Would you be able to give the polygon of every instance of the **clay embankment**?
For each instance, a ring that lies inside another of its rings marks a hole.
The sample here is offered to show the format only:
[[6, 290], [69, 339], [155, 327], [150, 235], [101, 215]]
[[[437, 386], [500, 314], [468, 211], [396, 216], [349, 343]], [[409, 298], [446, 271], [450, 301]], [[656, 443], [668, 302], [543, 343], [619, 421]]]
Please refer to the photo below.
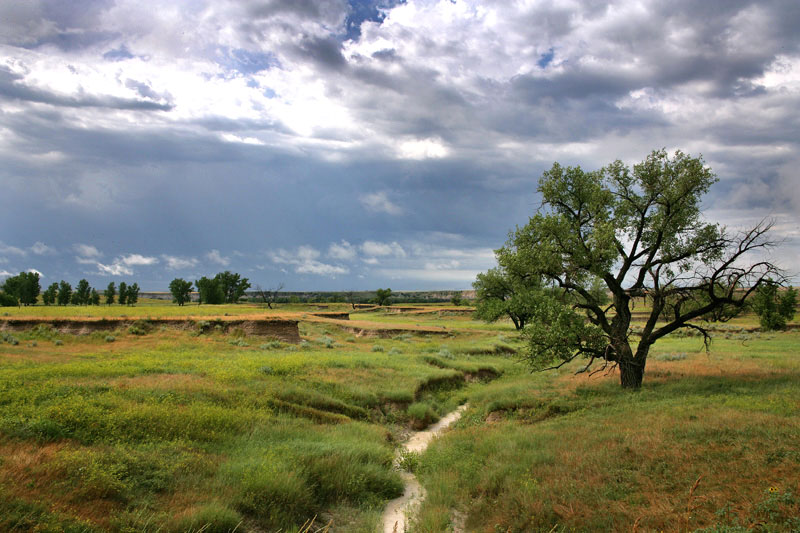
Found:
[[142, 324], [154, 327], [167, 327], [172, 329], [209, 331], [218, 326], [224, 332], [240, 329], [247, 334], [274, 337], [285, 342], [298, 343], [300, 338], [297, 320], [283, 319], [233, 319], [189, 320], [182, 318], [163, 318], [141, 319], [136, 320], [127, 318], [77, 319], [29, 318], [5, 318], [0, 320], [0, 331], [25, 331], [41, 325], [51, 327], [60, 333], [82, 335], [98, 331], [111, 331], [129, 327], [135, 324]]

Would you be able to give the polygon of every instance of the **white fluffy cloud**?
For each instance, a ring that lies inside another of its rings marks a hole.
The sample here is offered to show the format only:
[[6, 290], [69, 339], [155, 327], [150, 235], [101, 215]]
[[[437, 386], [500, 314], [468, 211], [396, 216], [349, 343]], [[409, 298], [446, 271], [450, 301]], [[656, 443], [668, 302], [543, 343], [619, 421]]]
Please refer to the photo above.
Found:
[[129, 276], [133, 275], [133, 270], [121, 263], [114, 263], [107, 265], [97, 262], [96, 265], [98, 269], [98, 273], [101, 275], [120, 276], [124, 275]]
[[312, 274], [321, 276], [334, 277], [341, 275], [347, 274], [351, 271], [346, 266], [329, 264], [318, 261], [321, 253], [311, 246], [304, 245], [299, 247], [294, 251], [282, 249], [276, 251], [269, 254], [272, 261], [277, 264], [290, 265], [294, 267], [294, 272], [301, 274]]
[[339, 243], [331, 243], [328, 249], [327, 256], [333, 259], [351, 261], [357, 257], [357, 248], [344, 239]]
[[23, 256], [27, 255], [27, 252], [21, 248], [5, 244], [0, 241], [0, 253], [11, 254]]
[[206, 254], [206, 258], [213, 263], [226, 267], [230, 265], [230, 258], [221, 255], [220, 251], [214, 249]]
[[166, 264], [167, 268], [171, 270], [181, 270], [195, 267], [198, 263], [198, 259], [191, 257], [182, 257], [167, 255], [162, 255], [161, 257]]
[[396, 242], [387, 243], [367, 240], [363, 243], [360, 248], [365, 255], [373, 257], [393, 256], [396, 257], [405, 257], [406, 253], [402, 246]]
[[158, 259], [155, 257], [144, 256], [140, 254], [128, 254], [118, 259], [119, 262], [127, 266], [148, 266], [153, 265], [158, 263]]
[[102, 257], [103, 254], [94, 246], [80, 243], [73, 244], [73, 248], [78, 255], [83, 258], [88, 259], [93, 259], [97, 258]]
[[57, 253], [56, 249], [47, 245], [42, 242], [38, 241], [33, 244], [30, 249], [33, 254], [38, 255], [52, 255]]

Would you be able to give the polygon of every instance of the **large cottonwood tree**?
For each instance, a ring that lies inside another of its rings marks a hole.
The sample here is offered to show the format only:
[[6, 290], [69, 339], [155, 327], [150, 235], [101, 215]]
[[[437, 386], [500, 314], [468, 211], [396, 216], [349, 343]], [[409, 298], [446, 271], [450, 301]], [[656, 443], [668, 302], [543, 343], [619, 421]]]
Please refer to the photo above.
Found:
[[[501, 266], [540, 275], [571, 298], [546, 295], [539, 299], [525, 332], [529, 343], [527, 359], [537, 369], [558, 367], [581, 356], [588, 358], [587, 371], [596, 363], [618, 365], [622, 387], [640, 388], [650, 347], [662, 337], [681, 328], [692, 328], [706, 334], [703, 323], [696, 320], [723, 306], [742, 307], [746, 298], [770, 277], [781, 279], [781, 272], [772, 263], [758, 259], [758, 253], [773, 245], [765, 236], [772, 225], [764, 221], [751, 229], [733, 234], [721, 226], [705, 221], [701, 212], [701, 199], [717, 179], [700, 157], [692, 157], [677, 150], [671, 158], [665, 150], [657, 150], [631, 169], [619, 160], [600, 170], [588, 172], [578, 167], [562, 167], [557, 163], [540, 178], [538, 190], [544, 198], [541, 206], [525, 226], [513, 231], [507, 244], [496, 253]], [[651, 308], [637, 343], [632, 337], [631, 314], [633, 299], [645, 297]], [[597, 292], [590, 289], [599, 279], [611, 294], [611, 302], [605, 306]]]

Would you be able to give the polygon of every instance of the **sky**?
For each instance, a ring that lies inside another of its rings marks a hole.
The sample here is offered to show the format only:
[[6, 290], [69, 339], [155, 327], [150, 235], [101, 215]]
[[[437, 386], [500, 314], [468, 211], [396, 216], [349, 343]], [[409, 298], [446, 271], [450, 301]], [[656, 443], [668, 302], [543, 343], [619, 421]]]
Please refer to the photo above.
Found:
[[719, 178], [704, 200], [705, 216], [734, 230], [773, 218], [773, 238], [782, 242], [769, 258], [796, 275], [800, 263], [800, 4], [795, 0], [620, 1], [304, 0], [179, 0], [158, 3], [135, 0], [3, 0], [0, 4], [0, 278], [32, 269], [40, 273], [42, 286], [65, 279], [74, 285], [82, 277], [101, 289], [112, 281], [138, 282], [144, 290], [164, 290], [176, 276], [191, 280], [231, 269], [266, 289], [283, 283], [285, 290], [468, 289], [478, 273], [494, 266], [493, 252], [517, 225], [524, 225], [540, 204], [536, 181], [555, 162], [594, 170], [618, 159], [633, 165], [659, 147], [702, 156]]

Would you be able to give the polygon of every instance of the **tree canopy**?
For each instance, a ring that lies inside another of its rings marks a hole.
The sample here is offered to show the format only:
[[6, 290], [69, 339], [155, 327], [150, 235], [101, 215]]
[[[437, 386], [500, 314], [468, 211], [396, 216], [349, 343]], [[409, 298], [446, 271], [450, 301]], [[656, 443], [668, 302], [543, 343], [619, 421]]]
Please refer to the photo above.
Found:
[[505, 316], [509, 317], [517, 330], [522, 330], [529, 320], [533, 313], [536, 300], [541, 296], [542, 288], [541, 278], [537, 276], [527, 276], [511, 271], [503, 266], [499, 266], [477, 275], [477, 280], [472, 284], [476, 291], [477, 304], [475, 313], [476, 317], [489, 322], [493, 322]]
[[767, 331], [774, 330], [780, 330], [786, 328], [786, 323], [794, 318], [797, 304], [797, 293], [795, 289], [790, 286], [780, 294], [778, 284], [774, 282], [770, 279], [761, 286], [753, 296], [751, 304], [753, 309], [760, 318], [760, 324], [762, 329]]
[[13, 297], [22, 305], [32, 305], [36, 303], [41, 290], [40, 283], [40, 276], [38, 272], [21, 272], [16, 276], [8, 277], [0, 286], [0, 290]]
[[173, 302], [178, 304], [179, 306], [183, 306], [186, 302], [190, 301], [190, 295], [192, 288], [192, 282], [184, 280], [181, 278], [174, 278], [168, 286], [173, 298]]
[[[499, 262], [538, 276], [570, 298], [546, 297], [538, 299], [525, 334], [529, 343], [527, 359], [535, 369], [558, 367], [581, 356], [589, 359], [584, 371], [596, 363], [618, 365], [622, 387], [638, 388], [641, 384], [650, 347], [660, 338], [681, 328], [693, 328], [706, 335], [705, 328], [696, 321], [722, 306], [739, 307], [769, 276], [781, 277], [780, 271], [768, 261], [745, 262], [746, 256], [774, 245], [765, 237], [772, 224], [765, 222], [735, 234], [718, 225], [703, 220], [700, 201], [717, 179], [701, 157], [692, 157], [677, 150], [671, 158], [665, 150], [657, 150], [631, 169], [619, 160], [601, 169], [587, 172], [579, 167], [563, 167], [557, 163], [540, 177], [538, 191], [543, 195], [542, 205], [525, 226], [516, 229], [498, 255]], [[651, 308], [635, 351], [631, 348], [631, 309], [634, 298], [647, 298]], [[592, 285], [599, 280], [611, 295], [611, 303], [605, 306]]]
[[383, 289], [379, 288], [376, 292], [376, 301], [377, 305], [383, 306], [385, 305], [389, 305], [392, 293], [390, 288]]

